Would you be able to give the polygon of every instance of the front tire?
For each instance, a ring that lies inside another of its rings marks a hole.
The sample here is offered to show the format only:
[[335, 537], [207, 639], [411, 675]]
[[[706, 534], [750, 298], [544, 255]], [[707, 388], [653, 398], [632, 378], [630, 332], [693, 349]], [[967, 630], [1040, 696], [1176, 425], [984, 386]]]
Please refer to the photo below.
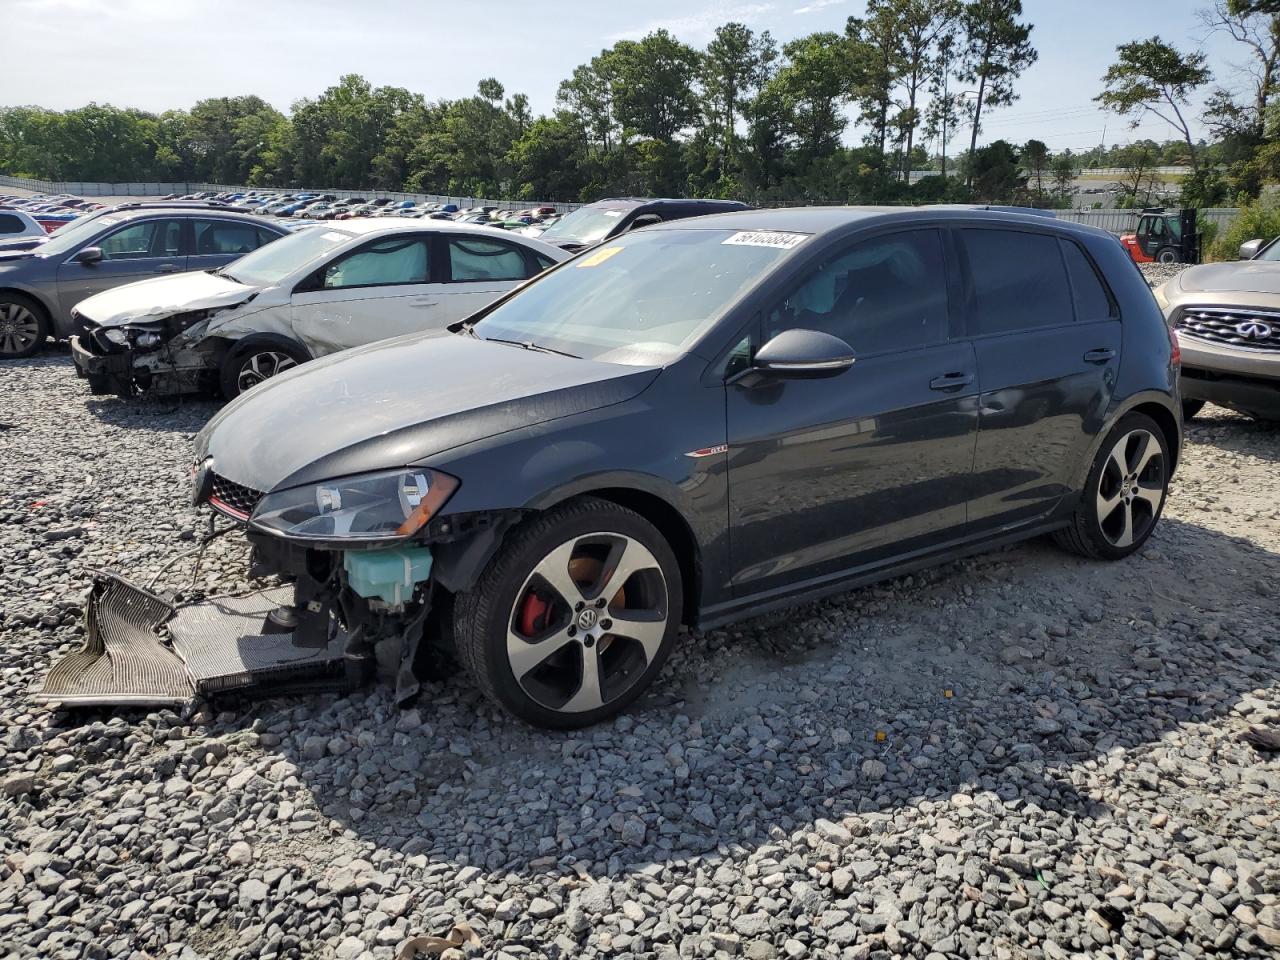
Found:
[[1178, 253], [1174, 248], [1167, 247], [1159, 250], [1156, 257], [1157, 262], [1164, 264], [1174, 264], [1180, 262]]
[[239, 345], [231, 350], [223, 361], [220, 373], [220, 388], [225, 399], [231, 400], [261, 382], [307, 361], [309, 357], [298, 347], [272, 342], [262, 342]]
[[13, 293], [0, 294], [0, 359], [19, 359], [32, 356], [41, 349], [49, 335], [49, 326], [43, 310], [38, 303], [27, 297]]
[[454, 631], [459, 659], [486, 697], [535, 726], [566, 729], [589, 726], [621, 711], [649, 686], [667, 658], [681, 622], [683, 590], [680, 569], [670, 546], [656, 528], [636, 512], [597, 498], [581, 498], [556, 508], [512, 531], [473, 589], [455, 598]]
[[1154, 531], [1166, 500], [1171, 462], [1167, 442], [1159, 426], [1148, 416], [1136, 412], [1125, 415], [1107, 435], [1087, 478], [1083, 495], [1068, 527], [1055, 533], [1055, 540], [1064, 548], [1092, 559], [1119, 560], [1139, 550]]

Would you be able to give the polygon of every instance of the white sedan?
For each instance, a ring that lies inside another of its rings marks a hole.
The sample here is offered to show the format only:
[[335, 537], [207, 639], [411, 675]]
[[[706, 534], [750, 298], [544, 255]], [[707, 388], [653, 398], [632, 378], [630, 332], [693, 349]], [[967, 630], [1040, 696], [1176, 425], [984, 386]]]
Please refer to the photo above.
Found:
[[481, 309], [513, 287], [573, 254], [537, 240], [450, 221], [373, 218], [322, 224], [275, 241], [218, 270], [166, 276], [121, 286], [80, 302], [72, 313], [78, 328], [71, 345], [77, 368], [95, 393], [132, 394], [139, 390], [176, 393], [218, 388], [228, 399], [281, 371], [320, 356], [402, 334], [440, 329]]

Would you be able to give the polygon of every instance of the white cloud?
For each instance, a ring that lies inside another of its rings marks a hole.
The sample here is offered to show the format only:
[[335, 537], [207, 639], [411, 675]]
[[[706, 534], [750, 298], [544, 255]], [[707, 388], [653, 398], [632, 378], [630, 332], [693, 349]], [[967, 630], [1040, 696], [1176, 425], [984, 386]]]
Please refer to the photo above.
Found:
[[639, 26], [609, 35], [605, 41], [611, 44], [624, 39], [636, 40], [663, 27], [677, 37], [687, 42], [711, 39], [716, 28], [728, 22], [750, 23], [775, 8], [775, 3], [755, 3], [737, 4], [719, 3], [686, 16], [664, 19], [656, 19]]
[[842, 4], [846, 0], [811, 0], [807, 4], [793, 10], [793, 14], [800, 15], [811, 13], [836, 5]]

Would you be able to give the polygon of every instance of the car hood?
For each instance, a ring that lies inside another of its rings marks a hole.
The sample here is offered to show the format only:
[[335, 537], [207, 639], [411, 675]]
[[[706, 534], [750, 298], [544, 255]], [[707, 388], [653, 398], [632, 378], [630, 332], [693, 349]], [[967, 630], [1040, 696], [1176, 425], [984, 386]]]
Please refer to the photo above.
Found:
[[625, 401], [641, 393], [657, 375], [659, 370], [564, 357], [458, 335], [416, 334], [376, 343], [311, 362], [260, 385], [224, 408], [203, 430], [196, 441], [197, 460], [213, 457], [212, 470], [232, 481], [265, 492], [347, 475], [408, 465], [460, 445]]
[[116, 287], [81, 301], [75, 308], [81, 315], [104, 326], [116, 326], [141, 320], [156, 319], [196, 310], [224, 308], [244, 302], [260, 293], [260, 288], [239, 283], [210, 273], [197, 271], [152, 278]]
[[1201, 265], [1188, 268], [1178, 275], [1178, 287], [1186, 293], [1245, 292], [1280, 294], [1280, 262], [1260, 261], [1236, 261]]

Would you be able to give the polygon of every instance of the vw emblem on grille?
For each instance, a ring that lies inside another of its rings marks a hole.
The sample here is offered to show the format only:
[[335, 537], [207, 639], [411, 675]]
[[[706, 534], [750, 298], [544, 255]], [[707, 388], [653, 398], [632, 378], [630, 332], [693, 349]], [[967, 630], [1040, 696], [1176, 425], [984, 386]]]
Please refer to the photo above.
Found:
[[1264, 340], [1270, 338], [1273, 332], [1272, 326], [1259, 320], [1250, 320], [1236, 324], [1235, 330], [1237, 334], [1247, 339], [1256, 340]]

